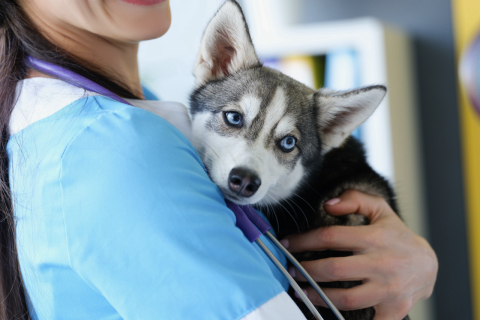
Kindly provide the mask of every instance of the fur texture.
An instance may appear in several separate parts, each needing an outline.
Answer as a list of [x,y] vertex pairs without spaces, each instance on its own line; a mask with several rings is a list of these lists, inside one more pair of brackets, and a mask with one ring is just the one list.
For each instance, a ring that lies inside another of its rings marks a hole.
[[[384,97],[386,90],[385,86],[377,85],[348,91],[314,90],[277,71],[262,66],[256,55],[241,8],[234,0],[227,0],[210,22],[205,31],[194,70],[197,86],[191,95],[190,112],[192,120],[193,142],[208,170],[212,179],[228,199],[236,203],[254,205],[267,214],[279,238],[315,228],[336,225],[358,225],[369,224],[365,217],[354,214],[342,217],[334,217],[327,214],[323,208],[325,201],[338,196],[349,188],[384,197],[394,211],[398,212],[393,191],[389,183],[368,165],[362,145],[349,134],[370,116]],[[326,251],[322,252],[307,252],[297,255],[298,260],[314,260],[329,257],[350,255],[344,252]],[[374,308],[343,312],[346,320],[368,320],[374,317]],[[350,282],[321,283],[325,287],[350,288],[360,283]],[[326,320],[336,319],[328,309],[322,309],[321,313]],[[302,302],[294,298],[307,317],[313,317]]]

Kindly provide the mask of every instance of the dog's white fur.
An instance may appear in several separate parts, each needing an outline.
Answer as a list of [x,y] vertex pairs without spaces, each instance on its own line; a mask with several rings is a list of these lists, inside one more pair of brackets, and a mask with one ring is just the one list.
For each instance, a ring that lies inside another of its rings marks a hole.
[[[205,124],[212,115],[208,113],[202,113],[196,116],[193,122],[194,144],[210,171],[210,175],[212,179],[228,197],[228,175],[233,168],[240,167],[246,167],[258,173],[262,181],[261,186],[253,196],[247,199],[231,199],[237,203],[242,204],[275,202],[287,196],[296,188],[304,173],[303,167],[299,161],[293,170],[282,166],[273,153],[264,147],[264,142],[274,128],[276,138],[280,138],[295,130],[293,119],[282,116],[286,105],[283,90],[279,88],[271,102],[274,106],[270,107],[266,116],[269,120],[267,125],[261,129],[259,136],[253,144],[249,144],[241,137],[227,137],[215,134],[205,129]],[[258,114],[259,99],[246,94],[238,105],[246,115],[245,120],[246,126]],[[278,122],[276,128],[272,127]],[[227,110],[233,110],[229,106]]]

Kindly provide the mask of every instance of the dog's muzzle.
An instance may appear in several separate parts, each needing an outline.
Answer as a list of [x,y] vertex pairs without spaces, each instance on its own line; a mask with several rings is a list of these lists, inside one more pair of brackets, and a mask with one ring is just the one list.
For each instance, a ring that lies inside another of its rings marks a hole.
[[228,183],[230,190],[243,197],[250,197],[256,193],[259,188],[261,184],[261,180],[255,172],[246,168],[238,167],[232,169],[229,175]]

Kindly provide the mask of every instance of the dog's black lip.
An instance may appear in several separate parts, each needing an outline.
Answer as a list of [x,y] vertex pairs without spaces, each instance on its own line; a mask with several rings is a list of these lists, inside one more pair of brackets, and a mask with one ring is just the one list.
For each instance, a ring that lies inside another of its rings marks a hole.
[[222,187],[218,187],[227,199],[232,200],[240,201],[241,199],[241,198],[235,195],[228,190]]
[[240,197],[235,194],[234,194],[229,190],[226,189],[222,187],[219,187],[220,191],[224,194],[225,198],[239,205],[251,205],[248,203],[242,203],[240,202],[244,202],[245,198],[244,197]]

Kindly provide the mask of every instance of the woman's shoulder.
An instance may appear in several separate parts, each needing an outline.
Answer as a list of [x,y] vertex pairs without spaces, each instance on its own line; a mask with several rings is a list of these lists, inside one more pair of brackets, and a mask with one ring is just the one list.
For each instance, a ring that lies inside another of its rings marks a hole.
[[[71,139],[66,146],[64,153],[77,156],[77,151],[84,148],[95,149],[100,153],[127,154],[132,158],[145,160],[146,158],[155,159],[161,163],[168,164],[179,161],[177,157],[185,157],[188,153],[188,158],[200,163],[201,162],[195,150],[188,139],[169,121],[153,113],[143,109],[123,104],[102,96],[87,97],[85,101],[77,102],[78,106],[71,108],[68,117],[74,116],[69,121],[73,122],[80,121],[80,125],[72,132]],[[78,115],[77,111],[84,115],[79,119],[75,119]],[[83,110],[77,110],[81,106]]]
[[20,81],[17,86],[16,93],[16,102],[10,118],[10,134],[14,135],[35,123],[51,117],[63,110],[68,106],[74,105],[79,101],[96,94],[74,86],[58,79],[46,78],[31,78]]
[[109,98],[85,90],[56,79],[36,78],[22,81],[17,89],[17,102],[12,113],[10,124],[10,132],[13,139],[20,136],[23,141],[30,136],[41,137],[49,143],[53,140],[61,141],[67,138],[74,139],[79,135],[95,133],[95,141],[100,142],[123,135],[131,140],[142,140],[143,144],[153,142],[152,138],[166,142],[175,143],[190,147],[191,145],[185,136],[189,136],[189,119],[185,107],[179,104],[174,104],[157,101],[152,101],[146,104],[147,108],[143,108],[143,104],[137,107],[121,103]]

